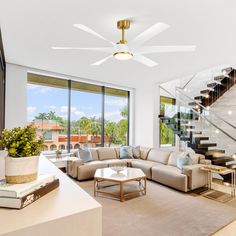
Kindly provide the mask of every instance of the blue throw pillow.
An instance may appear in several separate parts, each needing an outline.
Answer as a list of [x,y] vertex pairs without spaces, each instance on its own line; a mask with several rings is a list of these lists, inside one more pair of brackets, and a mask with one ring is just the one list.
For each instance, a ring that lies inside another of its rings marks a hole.
[[192,160],[190,154],[186,154],[185,156],[181,156],[177,157],[177,167],[182,170],[183,168],[183,166],[190,165],[192,165]]
[[78,157],[84,161],[85,163],[88,162],[93,161],[93,160],[90,150],[89,151],[88,147],[82,147],[84,148],[79,148],[78,155],[79,153]]
[[130,146],[121,146],[120,149],[120,159],[133,159],[133,150],[131,149],[134,149]]

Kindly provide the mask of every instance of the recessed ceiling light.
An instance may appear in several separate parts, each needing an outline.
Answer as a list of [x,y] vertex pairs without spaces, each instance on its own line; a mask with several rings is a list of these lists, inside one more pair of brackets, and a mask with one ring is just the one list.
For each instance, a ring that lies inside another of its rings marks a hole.
[[209,110],[210,108],[210,106],[207,106],[206,109]]
[[217,130],[216,128],[215,133],[218,134],[219,132],[218,128]]
[[232,111],[230,109],[228,112],[228,115],[232,115]]

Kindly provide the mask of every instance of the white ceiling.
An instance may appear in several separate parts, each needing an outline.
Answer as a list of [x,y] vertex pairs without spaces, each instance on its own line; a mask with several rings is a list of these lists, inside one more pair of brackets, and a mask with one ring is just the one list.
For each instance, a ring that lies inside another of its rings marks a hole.
[[[176,1],[170,0],[148,0],[144,1],[134,0],[122,0],[118,1],[106,0],[95,1],[67,0],[0,0],[0,20],[4,44],[6,60],[8,62],[60,73],[123,85],[136,86],[143,83],[162,82],[190,74],[221,64],[235,64],[236,60],[235,46],[236,42],[236,22],[235,18],[236,6],[236,0],[180,0]],[[106,47],[110,45],[104,41],[90,35],[73,27],[74,23],[80,23],[90,27],[110,40],[115,42],[120,39],[120,32],[116,27],[116,21],[130,16],[136,16],[138,21],[133,24],[127,34],[127,40],[131,39],[151,25],[157,22],[164,22],[172,26],[167,30],[145,44],[148,45],[178,45],[188,44],[197,46],[196,52],[151,54],[150,58],[159,63],[157,67],[150,68],[131,60],[123,62],[112,59],[100,66],[96,67],[89,65],[108,55],[106,53],[98,52],[72,51],[53,51],[50,46]]]

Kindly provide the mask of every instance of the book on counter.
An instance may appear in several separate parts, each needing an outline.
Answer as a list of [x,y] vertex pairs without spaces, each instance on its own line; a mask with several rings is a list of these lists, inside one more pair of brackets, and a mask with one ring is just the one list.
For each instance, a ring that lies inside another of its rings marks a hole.
[[8,197],[0,197],[0,207],[9,208],[21,209],[25,207],[34,202],[43,196],[55,189],[59,186],[59,179],[55,179],[51,182],[46,184],[47,185],[42,186],[39,188],[24,196],[18,198]]
[[55,176],[50,174],[41,174],[40,176],[39,174],[37,180],[28,183],[16,184],[9,184],[4,181],[0,181],[0,197],[10,197],[19,198],[26,195],[39,188],[42,186],[46,185],[48,183],[52,182],[55,178]]

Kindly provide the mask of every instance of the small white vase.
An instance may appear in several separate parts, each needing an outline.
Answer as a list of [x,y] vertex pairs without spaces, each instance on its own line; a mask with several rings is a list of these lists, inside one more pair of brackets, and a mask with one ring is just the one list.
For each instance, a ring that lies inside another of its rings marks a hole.
[[5,174],[6,182],[14,184],[19,183],[23,183],[30,182],[37,179],[38,166],[39,156],[26,157],[14,158],[8,156],[6,157],[5,158]]

